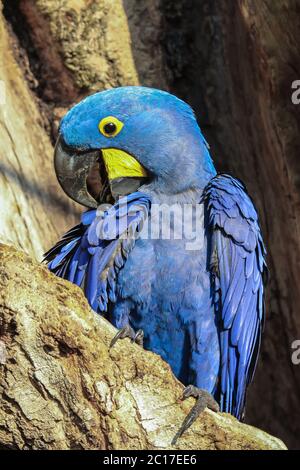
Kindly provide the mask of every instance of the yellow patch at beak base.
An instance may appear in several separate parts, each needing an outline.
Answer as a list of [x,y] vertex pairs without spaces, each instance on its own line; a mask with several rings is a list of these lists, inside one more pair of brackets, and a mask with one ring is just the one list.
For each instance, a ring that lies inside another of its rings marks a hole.
[[124,151],[117,149],[111,148],[109,149],[103,149],[102,154],[109,181],[110,180],[126,177],[146,177],[147,173],[144,167],[133,157],[129,154]]

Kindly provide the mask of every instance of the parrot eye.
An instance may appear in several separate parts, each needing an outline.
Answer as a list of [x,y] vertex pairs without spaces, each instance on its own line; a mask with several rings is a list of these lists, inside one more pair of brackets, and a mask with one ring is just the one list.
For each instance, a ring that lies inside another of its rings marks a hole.
[[116,130],[117,129],[115,124],[112,122],[108,122],[110,123],[105,124],[104,128],[103,128],[105,133],[108,134],[114,134]]
[[100,131],[104,136],[109,137],[115,137],[122,129],[124,124],[118,119],[117,118],[112,116],[108,116],[108,117],[103,118],[100,122],[98,126]]

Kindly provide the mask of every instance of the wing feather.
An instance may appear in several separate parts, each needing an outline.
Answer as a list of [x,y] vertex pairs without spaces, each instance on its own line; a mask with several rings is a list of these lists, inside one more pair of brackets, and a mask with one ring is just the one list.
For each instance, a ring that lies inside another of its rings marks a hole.
[[116,302],[116,281],[118,272],[124,265],[128,256],[134,245],[137,234],[150,209],[150,200],[148,196],[137,192],[125,198],[120,199],[117,203],[105,212],[99,212],[92,210],[85,212],[82,217],[81,223],[65,234],[59,242],[44,255],[44,260],[48,265],[49,269],[58,276],[67,279],[82,288],[92,308],[99,313],[107,312],[109,302]]
[[203,200],[206,208],[207,233],[210,240],[209,266],[211,271],[216,315],[218,319],[221,355],[219,395],[221,410],[232,413],[240,419],[243,414],[247,386],[252,379],[256,365],[264,319],[264,279],[267,268],[265,259],[266,253],[261,234],[256,210],[242,183],[227,175],[219,175],[211,180],[204,192]]

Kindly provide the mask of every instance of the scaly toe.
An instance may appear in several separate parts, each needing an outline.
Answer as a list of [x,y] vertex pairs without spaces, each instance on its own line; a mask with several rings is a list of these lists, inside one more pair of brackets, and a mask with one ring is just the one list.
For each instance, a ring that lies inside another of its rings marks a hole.
[[175,435],[171,443],[173,445],[175,445],[177,441],[183,434],[195,421],[199,415],[203,412],[206,407],[216,412],[219,412],[219,406],[212,395],[210,393],[203,389],[198,388],[193,385],[189,385],[183,390],[182,400],[184,400],[191,396],[197,399],[195,404],[187,415],[178,431]]
[[110,350],[115,345],[118,340],[127,338],[131,339],[131,341],[136,343],[141,346],[143,346],[143,339],[144,335],[143,330],[139,329],[136,333],[133,329],[129,324],[128,324],[121,329],[120,329],[116,335],[115,335],[110,344]]

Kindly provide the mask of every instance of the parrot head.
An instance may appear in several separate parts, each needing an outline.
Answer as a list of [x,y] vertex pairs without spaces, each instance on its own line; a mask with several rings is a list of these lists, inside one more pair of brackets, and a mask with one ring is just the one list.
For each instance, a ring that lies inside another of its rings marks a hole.
[[206,142],[197,124],[193,111],[186,103],[169,93],[154,89],[134,86],[116,88],[94,94],[86,98],[71,109],[61,121],[58,138],[55,149],[55,168],[58,179],[63,189],[72,199],[85,206],[95,208],[100,202],[112,202],[118,198],[138,190],[142,186],[163,194],[174,195],[193,189],[202,189],[215,173]]

